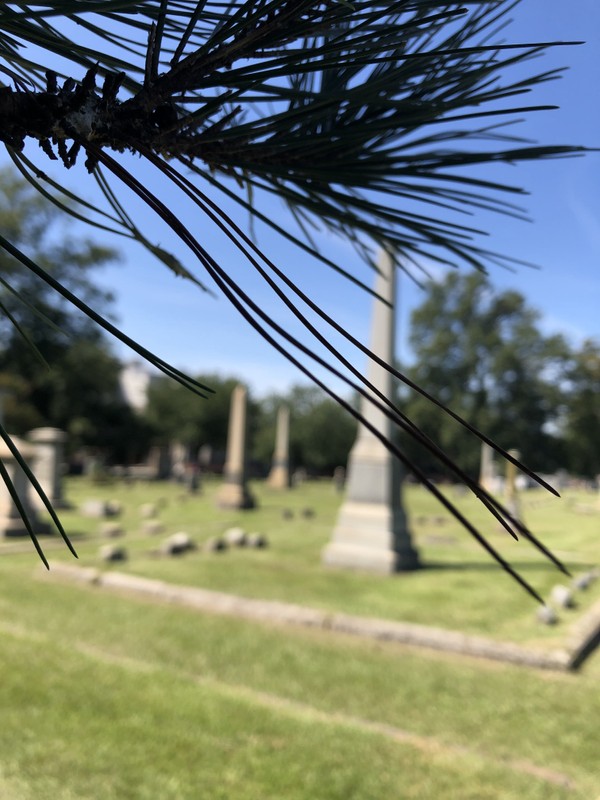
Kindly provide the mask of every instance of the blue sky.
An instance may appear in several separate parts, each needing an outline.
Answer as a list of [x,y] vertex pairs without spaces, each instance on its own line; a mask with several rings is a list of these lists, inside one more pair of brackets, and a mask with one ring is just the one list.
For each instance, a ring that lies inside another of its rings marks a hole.
[[[583,158],[553,160],[539,164],[497,165],[479,172],[520,186],[532,192],[523,202],[534,222],[526,223],[489,214],[477,221],[491,234],[485,243],[490,249],[541,265],[539,271],[519,266],[514,273],[497,268],[490,274],[496,288],[517,288],[541,314],[545,332],[563,332],[576,344],[586,337],[600,338],[600,154],[592,153]],[[207,295],[167,271],[137,247],[127,245],[121,265],[98,272],[97,280],[116,292],[116,317],[125,332],[168,361],[193,373],[217,372],[245,379],[258,396],[306,380],[251,329],[224,298]],[[583,46],[550,50],[536,68],[570,67],[562,78],[540,87],[530,101],[558,104],[559,110],[532,114],[517,132],[541,143],[600,145],[600,105],[597,101],[597,88],[600,83],[600,3],[596,0],[522,0],[513,13],[514,22],[505,35],[513,41],[586,40]],[[258,244],[356,338],[366,341],[372,300],[362,291],[258,227]],[[297,329],[204,220],[195,215],[186,218],[200,239],[254,294],[264,307],[292,331]],[[411,355],[406,340],[410,310],[423,299],[423,291],[401,275],[398,300],[398,353],[402,361],[410,361]],[[362,280],[372,282],[372,276],[348,245],[324,234],[318,239],[328,254]],[[168,231],[149,221],[144,230],[166,248],[173,248],[189,268],[202,275],[182,248],[174,244]],[[286,224],[287,215],[277,200],[269,200],[264,210]],[[131,352],[117,346],[116,350],[123,359],[133,358]],[[358,366],[364,365],[364,358],[358,353],[351,357]],[[241,225],[247,221],[235,212]],[[182,217],[189,213],[182,205]],[[66,180],[78,178],[70,173]]]

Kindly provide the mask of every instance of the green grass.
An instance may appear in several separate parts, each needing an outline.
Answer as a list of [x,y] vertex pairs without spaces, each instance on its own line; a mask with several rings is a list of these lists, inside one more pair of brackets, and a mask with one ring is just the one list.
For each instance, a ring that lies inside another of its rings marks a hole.
[[[80,588],[31,579],[31,565],[21,556],[0,558],[0,619],[3,671],[0,687],[0,796],[9,800],[146,798],[256,800],[270,798],[318,800],[432,798],[593,798],[600,790],[596,737],[600,704],[596,658],[577,676],[557,675],[362,641],[317,631],[292,630],[222,618]],[[573,784],[570,791],[528,768],[527,764],[569,777]],[[419,738],[413,743],[399,740],[395,728]]]
[[[201,496],[189,497],[173,484],[93,486],[82,480],[70,482],[67,493],[76,505],[88,497],[115,498],[125,506],[121,522],[128,535],[122,541],[127,548],[131,559],[119,569],[172,582],[234,593],[247,597],[288,601],[328,610],[443,627],[551,649],[562,644],[571,621],[600,597],[600,582],[578,597],[579,609],[562,612],[560,625],[545,628],[535,621],[536,604],[422,488],[410,486],[405,494],[415,540],[426,569],[385,578],[322,567],[319,554],[330,538],[340,500],[328,482],[308,483],[298,490],[277,493],[258,483],[252,487],[260,502],[259,509],[240,513],[215,509],[216,482],[206,482]],[[597,538],[600,526],[600,504],[596,513],[578,514],[573,507],[586,503],[592,508],[598,501],[594,495],[571,495],[559,500],[539,490],[524,495],[524,518],[538,537],[562,558],[575,575],[598,563]],[[267,534],[271,548],[257,551],[239,549],[210,554],[199,551],[177,560],[156,558],[152,553],[163,538],[140,534],[140,504],[156,498],[163,502],[160,518],[169,533],[185,529],[199,544],[235,524]],[[459,496],[453,498],[510,562],[546,598],[554,584],[569,581],[525,541],[514,543],[474,498]],[[81,518],[76,512],[64,512],[61,516],[76,541],[82,565],[98,565],[98,521]],[[307,506],[315,511],[314,519],[306,520],[300,513]],[[295,512],[292,520],[282,518],[284,508]],[[60,557],[71,558],[64,549]]]
[[[600,655],[594,654],[577,675],[548,673],[317,631],[257,624],[115,595],[87,586],[75,586],[39,580],[43,570],[27,541],[0,544],[0,623],[2,671],[0,686],[0,797],[4,800],[220,800],[428,800],[557,799],[594,800],[600,792],[596,723],[600,715]],[[177,487],[165,485],[101,486],[77,480],[68,484],[68,497],[76,503],[93,496],[123,501],[124,544],[132,557],[123,567],[137,573],[259,597],[272,597],[355,613],[422,622],[551,646],[566,631],[568,620],[549,633],[533,623],[534,606],[523,592],[487,562],[485,557],[452,522],[434,520],[442,514],[423,491],[414,486],[406,493],[417,541],[429,570],[385,579],[321,568],[318,555],[330,536],[339,500],[327,484],[311,484],[283,495],[255,486],[262,507],[246,514],[216,511],[213,483],[198,498],[184,498]],[[180,559],[158,559],[148,554],[163,538],[140,534],[139,505],[159,496],[165,501],[160,517],[169,532],[185,529],[199,542],[236,524],[268,534],[272,547],[263,551],[236,550],[220,554],[197,552]],[[568,498],[561,506],[537,493],[527,496],[526,519],[553,548],[567,552],[569,565],[579,570],[594,562],[598,516],[574,513]],[[85,564],[98,565],[98,521],[84,519],[74,510],[62,514]],[[545,592],[557,579],[527,546],[506,544],[535,584]],[[46,539],[50,557],[70,558],[58,540]],[[599,594],[582,592],[580,612]],[[316,517],[308,522],[298,512],[309,505]],[[294,520],[282,520],[283,507],[295,510]],[[490,531],[495,541],[504,542],[500,532]]]

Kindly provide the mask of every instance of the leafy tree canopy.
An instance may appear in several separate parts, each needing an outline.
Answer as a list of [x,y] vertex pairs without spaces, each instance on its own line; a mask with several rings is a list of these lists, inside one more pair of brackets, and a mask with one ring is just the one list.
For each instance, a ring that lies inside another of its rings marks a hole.
[[[5,168],[0,171],[0,228],[10,240],[54,278],[84,300],[106,313],[112,298],[110,293],[97,287],[90,278],[90,272],[116,260],[117,254],[115,250],[87,239],[70,235],[60,210],[36,191],[29,183],[12,170]],[[80,313],[59,294],[5,250],[0,249],[0,363],[4,369],[14,367],[21,374],[26,373],[25,363],[32,365],[37,354],[49,362],[79,337],[98,340],[100,331],[87,316]]]
[[356,422],[336,403],[317,387],[306,385],[297,385],[284,395],[274,395],[264,400],[261,404],[263,421],[256,438],[255,454],[264,464],[270,464],[273,454],[275,439],[275,422],[277,410],[280,405],[286,405],[290,410],[290,460],[293,467],[303,467],[314,473],[331,475],[336,466],[346,464],[350,450],[356,435]]
[[600,439],[600,343],[587,339],[580,348],[574,352],[566,374],[566,401],[563,406],[564,410],[562,433],[566,443],[566,454],[568,466],[573,473],[590,477],[597,477],[600,473],[600,450],[598,446]]
[[[233,377],[221,377],[214,374],[198,376],[198,381],[211,386],[215,392],[201,401],[185,387],[175,382],[159,377],[150,384],[148,395],[148,403],[143,416],[162,443],[178,442],[189,448],[190,455],[195,454],[202,445],[209,445],[217,451],[225,452],[227,440],[231,395],[234,388],[240,381]],[[249,396],[248,401],[248,418],[251,437],[257,419],[258,406]]]
[[[518,448],[526,464],[546,473],[559,466],[555,440],[549,431],[556,423],[561,402],[560,378],[568,362],[569,348],[561,335],[543,336],[538,326],[539,315],[517,291],[496,292],[483,274],[475,272],[463,273],[450,272],[443,280],[428,284],[426,298],[411,316],[410,340],[415,356],[415,364],[409,372],[413,380],[470,422],[487,433],[506,449]],[[448,417],[440,417],[422,397],[406,395],[405,402],[406,412],[426,433],[437,441],[474,477],[479,474],[480,442]],[[431,459],[426,466],[434,473],[441,468]]]
[[[129,460],[122,446],[126,429],[130,448],[134,446],[139,426],[120,396],[119,381],[120,364],[112,354],[98,327],[86,316],[75,309],[47,284],[4,250],[0,250],[0,383],[5,391],[5,421],[11,431],[22,434],[38,426],[51,425],[68,431],[71,450],[83,445],[99,447],[110,459]],[[74,238],[68,234],[60,211],[13,170],[3,169],[0,173],[0,228],[51,275],[84,300],[107,312],[111,303],[111,294],[98,288],[92,280],[92,272],[117,259],[117,251],[86,239]]]

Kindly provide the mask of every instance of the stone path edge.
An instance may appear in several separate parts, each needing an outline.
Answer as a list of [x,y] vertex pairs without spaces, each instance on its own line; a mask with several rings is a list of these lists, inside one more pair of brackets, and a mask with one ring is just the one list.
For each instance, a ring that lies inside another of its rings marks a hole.
[[193,587],[174,585],[159,580],[123,573],[76,566],[62,562],[51,562],[49,571],[40,569],[35,575],[58,580],[91,585],[107,590],[160,600],[204,612],[233,616],[253,620],[317,628],[383,641],[387,641],[543,669],[566,671],[577,669],[600,642],[600,600],[571,627],[564,649],[545,652],[506,642],[501,642],[448,630],[415,624],[329,612],[284,602],[259,600]]

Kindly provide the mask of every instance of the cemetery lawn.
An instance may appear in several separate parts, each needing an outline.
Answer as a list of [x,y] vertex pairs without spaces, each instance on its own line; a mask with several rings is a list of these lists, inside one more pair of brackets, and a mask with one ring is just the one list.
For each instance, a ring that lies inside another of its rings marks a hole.
[[590,800],[599,794],[598,739],[600,659],[595,654],[577,675],[550,673],[348,637],[323,631],[285,628],[204,614],[78,586],[37,580],[30,553],[0,556],[0,625],[3,669],[0,684],[0,796],[5,800],[301,800],[560,800]]
[[[222,511],[214,506],[218,481],[205,481],[200,495],[190,496],[179,486],[168,483],[114,484],[95,486],[80,478],[67,483],[66,495],[76,508],[89,498],[117,500],[124,508],[117,520],[126,536],[112,541],[127,548],[129,559],[110,568],[184,585],[196,586],[252,598],[283,601],[335,612],[428,625],[546,649],[562,647],[571,623],[600,598],[600,580],[585,592],[577,592],[577,609],[559,611],[560,624],[546,627],[535,621],[537,603],[521,589],[421,486],[408,486],[404,494],[412,529],[425,569],[388,578],[324,567],[320,562],[321,550],[329,541],[341,499],[328,481],[310,482],[288,492],[277,492],[256,481],[251,487],[260,505],[253,511]],[[523,518],[534,532],[577,576],[599,564],[600,501],[597,495],[571,492],[559,499],[542,490],[532,490],[523,495]],[[458,494],[450,487],[447,493],[501,553],[545,599],[554,585],[571,582],[526,541],[514,542],[474,497]],[[76,510],[60,513],[78,551],[80,565],[99,567],[98,548],[107,541],[98,536],[102,521],[83,518]],[[208,538],[221,535],[233,525],[264,534],[270,543],[267,549],[231,548],[224,552],[206,553],[201,547]],[[197,551],[180,558],[159,558],[153,553],[168,534],[185,530],[200,547]],[[141,533],[140,505],[154,502],[161,506],[156,519],[165,525],[164,533],[152,536]],[[53,538],[49,556],[76,563],[64,546]],[[315,514],[311,519],[303,515],[307,508]]]
[[[222,617],[39,578],[42,569],[30,544],[23,540],[0,543],[0,626],[3,670],[0,685],[0,797],[4,800],[365,800],[518,800],[590,800],[600,793],[598,753],[600,654],[594,653],[577,674],[551,673],[336,634]],[[418,544],[428,568],[414,574],[382,579],[321,568],[318,554],[329,538],[339,500],[327,483],[313,483],[283,496],[254,485],[262,507],[245,515],[214,510],[214,484],[206,484],[202,496],[187,498],[172,485],[96,486],[73,480],[65,493],[75,505],[90,497],[120,500],[124,507],[120,521],[131,560],[115,567],[176,582],[366,615],[409,620],[537,644],[552,643],[570,619],[547,632],[532,623],[535,606],[519,588],[497,571],[417,486],[406,493]],[[575,574],[596,563],[595,536],[600,515],[582,512],[596,497],[566,499],[562,509],[537,492],[524,505],[527,518],[546,543],[562,553]],[[169,533],[184,529],[200,543],[236,523],[269,536],[268,550],[199,551],[177,559],[156,558],[148,553]],[[85,565],[98,566],[99,520],[84,519],[74,510],[61,513]],[[527,546],[508,544],[508,553],[544,594],[558,579]],[[140,504],[164,498],[159,517],[167,529],[160,537],[140,533]],[[43,539],[50,559],[73,560],[55,538]],[[581,612],[598,596],[597,584],[579,597]],[[299,512],[309,506],[316,516],[308,521]],[[293,520],[282,519],[283,508],[294,510]],[[493,541],[505,542],[501,534],[492,530]]]

